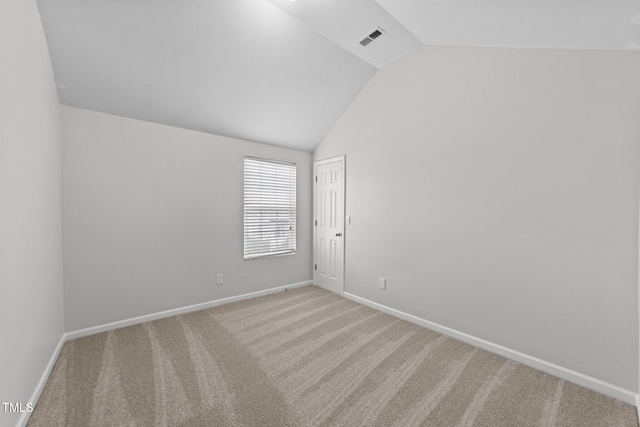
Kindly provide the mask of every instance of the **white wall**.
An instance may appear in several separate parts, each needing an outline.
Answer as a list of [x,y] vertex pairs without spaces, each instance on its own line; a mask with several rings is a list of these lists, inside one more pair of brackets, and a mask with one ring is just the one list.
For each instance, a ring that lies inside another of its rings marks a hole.
[[[68,107],[62,107],[63,144],[62,167],[66,330],[70,331],[189,305],[300,282],[311,280],[311,179],[312,157],[310,153],[249,142]],[[297,223],[297,255],[243,262],[243,159],[245,155],[297,162],[298,208]],[[215,286],[215,273],[223,273],[225,284]]]
[[[63,304],[60,192],[60,111],[47,47],[35,0],[7,0],[0,3],[0,156],[0,338],[0,402],[28,403],[63,332]],[[0,407],[0,426],[13,426],[18,420],[20,413],[6,413]]]
[[[640,136],[640,53],[622,52],[425,47],[378,72],[316,150],[315,160],[342,154],[347,156],[347,211],[354,223],[346,229],[346,292],[365,298],[633,391],[638,392],[638,192]],[[387,291],[377,290],[377,277],[387,277]]]

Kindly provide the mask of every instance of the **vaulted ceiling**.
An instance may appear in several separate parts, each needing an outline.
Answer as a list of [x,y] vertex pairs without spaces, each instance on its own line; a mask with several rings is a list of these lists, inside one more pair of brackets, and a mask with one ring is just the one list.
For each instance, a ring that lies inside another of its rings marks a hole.
[[[424,44],[556,48],[640,50],[640,0],[221,0],[38,0],[61,103],[106,113],[259,142],[312,151],[378,68],[383,67]],[[368,45],[361,44],[371,34]]]

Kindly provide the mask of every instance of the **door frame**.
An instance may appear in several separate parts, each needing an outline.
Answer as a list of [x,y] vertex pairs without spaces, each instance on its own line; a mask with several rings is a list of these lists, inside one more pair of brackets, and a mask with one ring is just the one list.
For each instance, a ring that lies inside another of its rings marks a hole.
[[316,225],[317,217],[317,200],[316,196],[317,178],[317,167],[322,165],[339,161],[342,161],[342,230],[343,228],[342,242],[343,243],[341,260],[342,266],[342,287],[340,290],[340,295],[344,294],[346,285],[345,281],[346,273],[345,257],[346,251],[346,196],[346,154],[334,157],[316,161],[313,162],[313,177],[312,181],[313,185],[313,221],[312,225],[313,229],[313,265],[312,274],[313,280],[315,283],[317,271],[315,270],[316,260],[316,241],[317,229]]

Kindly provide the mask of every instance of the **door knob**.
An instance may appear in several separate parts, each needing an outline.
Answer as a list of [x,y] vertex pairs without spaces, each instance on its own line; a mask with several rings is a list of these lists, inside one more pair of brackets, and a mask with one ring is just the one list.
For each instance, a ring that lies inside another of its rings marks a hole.
[[342,235],[342,233],[336,233],[336,237],[341,237]]

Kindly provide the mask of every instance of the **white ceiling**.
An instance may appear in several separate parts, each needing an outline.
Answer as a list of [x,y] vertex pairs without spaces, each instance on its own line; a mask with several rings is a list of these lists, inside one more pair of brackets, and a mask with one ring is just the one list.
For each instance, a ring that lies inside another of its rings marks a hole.
[[[451,45],[640,50],[640,0],[208,0],[38,0],[61,102],[67,105],[227,136],[312,151],[375,72],[423,44]],[[364,48],[359,41],[380,26],[385,33]]]
[[440,45],[589,49],[621,50],[640,49],[640,0],[375,0],[425,44]]
[[195,130],[311,151],[375,72],[376,68],[342,48],[265,0],[40,0],[38,4],[48,43],[60,100],[62,104]]
[[[373,0],[269,0],[274,4],[349,51],[375,66],[381,68],[409,52],[422,45],[418,39],[383,8]],[[363,47],[359,42],[377,28],[384,30],[384,34],[371,43]]]

